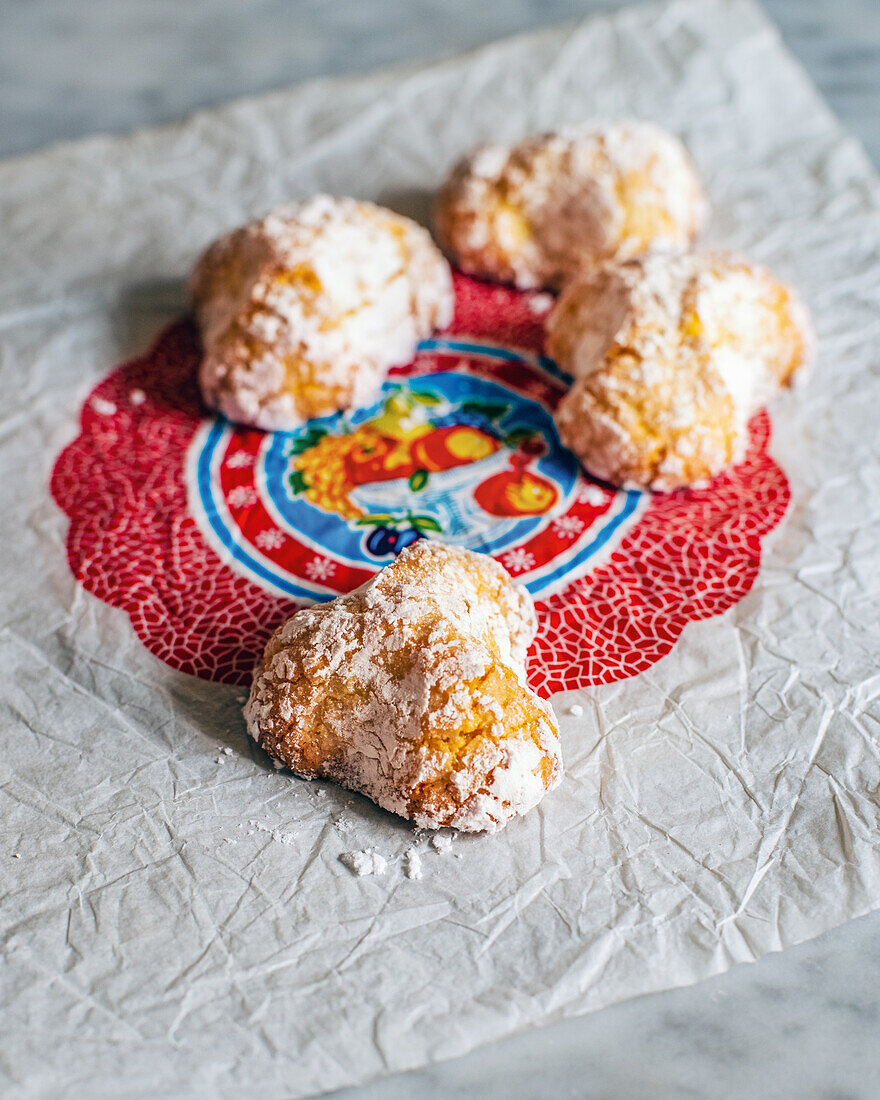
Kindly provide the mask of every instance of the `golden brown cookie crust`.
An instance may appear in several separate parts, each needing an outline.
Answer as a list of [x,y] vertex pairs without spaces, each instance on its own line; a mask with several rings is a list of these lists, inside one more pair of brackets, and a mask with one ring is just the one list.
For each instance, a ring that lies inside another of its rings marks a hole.
[[708,209],[702,186],[682,142],[661,128],[645,122],[631,121],[602,126],[587,124],[533,137],[511,146],[491,144],[478,147],[456,164],[439,193],[435,208],[435,230],[440,243],[463,272],[513,284],[523,289],[557,288],[594,263],[611,258],[624,260],[658,247],[681,249],[691,245],[705,222]]
[[278,208],[259,221],[236,230],[212,244],[198,260],[191,279],[191,295],[203,342],[200,383],[205,402],[233,420],[266,430],[293,430],[306,419],[372,402],[389,368],[409,362],[419,341],[452,320],[453,298],[450,268],[426,231],[411,220],[369,203],[319,194],[306,202]]
[[557,726],[551,710],[527,687],[523,662],[537,626],[531,599],[492,558],[420,540],[356,592],[297,613],[276,631],[268,644],[245,710],[250,733],[279,763],[308,778],[325,777],[366,795],[382,806],[427,828],[449,826],[468,831],[493,831],[534,806],[561,776],[561,759]]
[[792,290],[761,267],[721,253],[657,254],[622,264],[606,264],[568,286],[547,321],[547,351],[576,380],[554,414],[560,436],[593,475],[619,486],[665,490],[703,483],[740,457],[746,442],[748,417],[782,385],[786,385],[810,357],[811,337],[808,316]]

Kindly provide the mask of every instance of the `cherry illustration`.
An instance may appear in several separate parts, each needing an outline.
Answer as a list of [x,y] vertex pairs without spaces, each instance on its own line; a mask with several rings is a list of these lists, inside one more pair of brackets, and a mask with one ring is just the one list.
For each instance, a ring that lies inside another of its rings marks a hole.
[[390,553],[394,553],[398,544],[399,534],[396,530],[384,526],[380,526],[371,530],[366,540],[366,548],[369,553],[375,556],[384,556]]
[[398,555],[404,549],[419,539],[423,537],[421,532],[415,528],[411,527],[405,529],[399,533],[393,552]]
[[379,526],[370,531],[365,542],[366,550],[373,556],[382,557],[392,554],[396,555],[423,536],[421,531],[414,527],[409,527],[400,531],[384,526]]

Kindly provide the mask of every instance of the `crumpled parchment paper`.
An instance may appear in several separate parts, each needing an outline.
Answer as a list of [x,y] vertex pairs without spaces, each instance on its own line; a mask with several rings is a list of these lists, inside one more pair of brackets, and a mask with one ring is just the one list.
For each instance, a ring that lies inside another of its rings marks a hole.
[[[649,991],[691,982],[799,941],[880,904],[880,568],[880,461],[876,410],[880,401],[880,204],[876,178],[860,148],[844,134],[757,9],[745,0],[684,0],[506,42],[430,68],[352,81],[327,81],[198,116],[183,125],[120,139],[94,139],[0,166],[0,324],[2,331],[0,682],[5,746],[0,765],[4,969],[0,1077],[4,1096],[298,1096],[461,1053],[492,1038]],[[750,595],[720,618],[689,626],[671,654],[639,678],[555,699],[564,734],[567,778],[538,811],[494,838],[457,838],[449,853],[423,847],[423,879],[406,879],[400,856],[414,842],[411,829],[354,796],[277,774],[245,736],[235,690],[173,673],[137,643],[126,616],[78,590],[64,559],[65,520],[47,494],[51,462],[74,435],[82,397],[117,361],[143,349],[184,303],[180,280],[198,249],[220,231],[282,199],[321,189],[370,197],[424,217],[428,194],[456,154],[480,138],[504,138],[592,115],[644,115],[681,132],[695,154],[715,206],[712,241],[744,249],[798,284],[816,316],[821,355],[811,380],[774,408],[774,452],[792,482],[792,509],[765,545],[761,575]],[[386,875],[356,879],[337,856],[372,845],[390,861]]]

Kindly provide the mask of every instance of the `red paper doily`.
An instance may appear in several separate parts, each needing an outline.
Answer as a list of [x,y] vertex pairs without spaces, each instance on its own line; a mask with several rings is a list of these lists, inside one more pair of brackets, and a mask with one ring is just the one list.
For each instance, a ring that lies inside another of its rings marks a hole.
[[655,496],[616,492],[585,477],[555,436],[550,415],[565,386],[553,364],[542,356],[542,298],[456,276],[456,316],[449,332],[423,345],[413,364],[393,374],[376,406],[350,416],[315,419],[299,432],[266,434],[236,428],[205,413],[194,382],[200,349],[190,321],[172,324],[145,356],[120,366],[92,391],[82,411],[80,436],[59,456],[51,480],[52,495],[71,520],[67,543],[70,569],[88,591],[127,612],[142,643],[173,668],[209,679],[245,684],[271,630],[307,600],[328,598],[357,586],[415,537],[435,537],[492,553],[535,595],[541,627],[529,663],[530,683],[541,694],[616,680],[644,670],[668,652],[687,623],[721,613],[749,591],[760,563],[760,540],[783,516],[789,499],[786,477],[767,452],[770,420],[762,411],[750,423],[750,444],[744,461],[702,490]]

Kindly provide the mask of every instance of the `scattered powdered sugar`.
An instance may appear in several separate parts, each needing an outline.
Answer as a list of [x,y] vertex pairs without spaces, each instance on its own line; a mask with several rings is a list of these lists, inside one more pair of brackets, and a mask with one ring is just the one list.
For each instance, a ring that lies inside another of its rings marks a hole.
[[233,751],[231,747],[227,746],[222,749],[222,753],[226,756],[231,756]]
[[453,843],[453,837],[447,833],[436,833],[431,839],[430,843],[432,848],[438,852],[448,852]]
[[129,401],[134,406],[139,406],[145,403],[147,399],[146,393],[140,389],[134,389],[129,392]]
[[91,408],[100,415],[105,416],[113,415],[116,411],[116,404],[99,396],[93,396],[90,402]]
[[373,849],[364,849],[366,850],[353,851],[342,853],[339,857],[340,862],[356,876],[380,875],[384,874],[387,868],[387,861]]
[[296,834],[283,831],[276,827],[271,827],[255,820],[249,820],[248,824],[252,826],[255,831],[269,835],[274,842],[289,845],[296,843]]
[[422,863],[421,858],[418,852],[415,848],[410,848],[404,853],[403,860],[404,873],[408,879],[420,879],[422,876]]
[[569,715],[576,717],[581,717],[584,713],[584,708],[579,704],[572,704],[568,710]]

